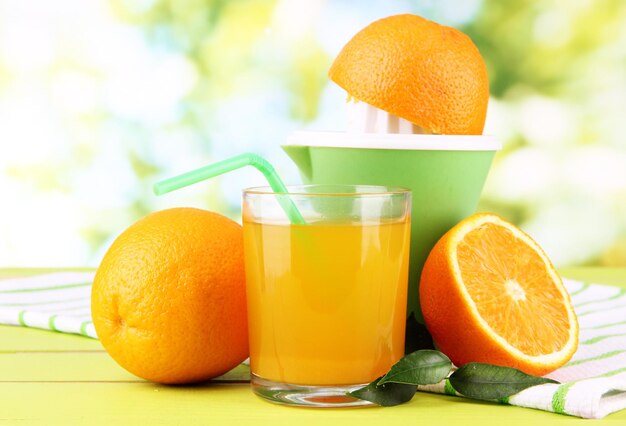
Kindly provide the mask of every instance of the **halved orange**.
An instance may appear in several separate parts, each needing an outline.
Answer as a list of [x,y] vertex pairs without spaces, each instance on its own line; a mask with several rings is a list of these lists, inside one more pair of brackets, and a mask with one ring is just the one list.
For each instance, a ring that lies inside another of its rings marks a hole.
[[471,362],[481,362],[517,368],[530,374],[543,375],[560,367],[570,360],[578,345],[578,322],[568,294],[548,257],[532,238],[512,224],[493,214],[480,213],[470,216],[451,229],[436,243],[425,264],[420,281],[420,302],[426,325],[438,347],[458,366]]
[[481,135],[485,121],[489,96],[489,85],[486,66],[479,51],[470,38],[459,30],[410,14],[402,14],[387,17],[371,23],[355,35],[341,50],[329,70],[329,78],[345,90],[353,98],[367,103],[411,122],[428,132],[438,134]]

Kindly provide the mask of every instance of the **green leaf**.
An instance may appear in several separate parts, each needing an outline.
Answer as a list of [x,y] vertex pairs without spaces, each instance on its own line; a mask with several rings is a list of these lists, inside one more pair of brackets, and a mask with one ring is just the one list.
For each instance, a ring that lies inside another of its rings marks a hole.
[[416,387],[417,386],[397,383],[393,383],[379,384],[380,377],[368,385],[347,394],[359,399],[366,400],[382,406],[395,406],[410,401],[416,392]]
[[380,379],[379,385],[387,383],[400,383],[416,385],[437,384],[446,378],[451,370],[452,364],[448,357],[439,351],[433,350],[420,350],[405,356],[393,366],[387,374]]
[[551,379],[529,375],[517,369],[480,363],[468,363],[460,368],[451,375],[449,379],[452,386],[456,391],[467,397],[484,400],[494,400],[515,394],[529,387],[549,383],[559,383]]

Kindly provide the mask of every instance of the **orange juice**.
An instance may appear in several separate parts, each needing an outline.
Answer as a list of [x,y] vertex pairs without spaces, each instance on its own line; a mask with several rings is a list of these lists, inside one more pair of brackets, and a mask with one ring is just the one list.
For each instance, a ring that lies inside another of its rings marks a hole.
[[343,385],[367,383],[386,373],[404,354],[410,223],[407,215],[403,221],[372,223],[315,223],[302,225],[258,223],[244,219],[244,235],[250,344],[251,369],[254,374],[265,379],[278,382],[309,385]]

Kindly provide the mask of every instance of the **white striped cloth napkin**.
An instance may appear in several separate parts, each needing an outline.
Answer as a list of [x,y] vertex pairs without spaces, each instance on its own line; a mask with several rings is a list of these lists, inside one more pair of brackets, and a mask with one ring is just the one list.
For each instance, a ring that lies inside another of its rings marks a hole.
[[[601,418],[613,412],[626,408],[626,289],[598,284],[591,284],[565,279],[564,284],[570,293],[580,324],[580,343],[577,352],[567,365],[548,375],[561,383],[536,386],[504,399],[501,403],[537,409],[586,418]],[[57,272],[28,277],[0,280],[0,323],[46,329],[97,338],[90,314],[90,290],[94,272]],[[447,380],[436,385],[420,386],[418,390],[458,396]]]
[[[564,284],[570,294],[579,322],[580,330],[578,350],[568,364],[546,376],[560,382],[560,384],[546,384],[529,388],[515,395],[502,399],[500,403],[532,408],[586,418],[601,418],[609,414],[626,408],[626,289],[598,284],[591,284],[567,279],[563,279]],[[447,380],[435,385],[419,386],[418,390],[459,396]]]
[[18,325],[52,330],[67,333],[79,334],[88,337],[97,338],[91,318],[90,300],[91,286],[95,272],[57,272],[19,278],[0,279],[0,324]]

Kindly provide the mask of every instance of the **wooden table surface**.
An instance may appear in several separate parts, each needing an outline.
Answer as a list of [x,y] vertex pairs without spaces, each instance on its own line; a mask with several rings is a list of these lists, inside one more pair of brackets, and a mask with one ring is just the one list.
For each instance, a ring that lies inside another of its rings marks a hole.
[[[176,425],[203,424],[268,424],[277,425],[340,424],[405,425],[449,424],[470,425],[550,425],[579,423],[626,425],[626,410],[610,415],[599,421],[586,420],[534,410],[473,401],[450,396],[419,393],[407,404],[387,408],[319,409],[284,407],[267,403],[252,394],[245,382],[213,382],[192,386],[166,386],[150,383],[135,377],[118,366],[107,354],[98,341],[83,337],[20,327],[0,326],[0,424],[84,424],[133,425],[172,424]],[[562,271],[563,276],[626,287],[626,269],[607,269],[577,268]],[[11,275],[20,271],[1,271],[0,275]]]

